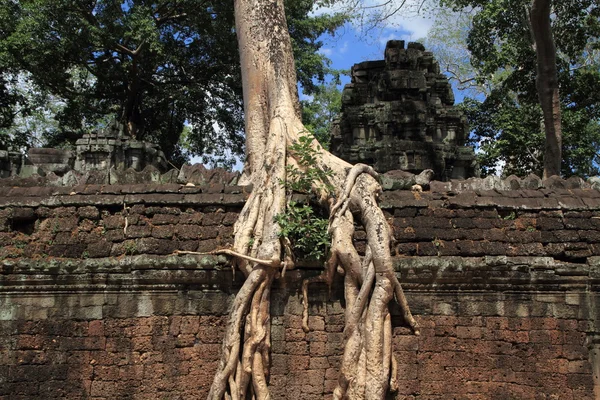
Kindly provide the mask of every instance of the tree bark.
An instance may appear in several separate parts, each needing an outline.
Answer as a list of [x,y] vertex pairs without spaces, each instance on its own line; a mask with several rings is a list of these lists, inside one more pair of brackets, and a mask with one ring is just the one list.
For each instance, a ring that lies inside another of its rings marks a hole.
[[551,0],[533,0],[530,15],[532,33],[534,39],[537,58],[537,73],[536,84],[543,115],[546,138],[543,178],[547,178],[554,175],[560,176],[561,172],[562,152],[562,139],[561,114],[556,59],[556,50],[552,33],[550,16]]
[[[269,399],[268,382],[270,363],[270,294],[272,282],[279,276],[281,268],[294,268],[293,257],[274,218],[286,210],[286,165],[302,169],[289,147],[307,132],[301,122],[294,61],[282,0],[235,0],[236,28],[240,52],[246,123],[246,148],[245,183],[253,183],[253,189],[234,228],[235,239],[232,254],[238,254],[235,265],[247,279],[234,301],[223,343],[222,355],[208,398],[212,400],[229,399]],[[328,182],[313,182],[313,193],[317,193],[317,202],[330,211],[331,254],[322,276],[303,282],[305,313],[304,330],[308,330],[307,288],[311,282],[324,282],[330,284],[336,271],[341,271],[345,277],[346,321],[343,357],[338,386],[333,394],[335,399],[384,399],[388,391],[395,386],[395,361],[391,350],[392,332],[389,302],[395,298],[400,304],[406,323],[417,332],[416,325],[394,271],[390,249],[391,231],[376,200],[382,188],[376,180],[377,174],[367,165],[353,166],[328,153],[314,139],[311,146],[318,156],[313,168],[329,171]],[[354,213],[367,232],[367,252],[362,258],[353,245]],[[335,188],[336,193],[331,193],[327,187]]]
[[140,122],[140,106],[142,93],[141,92],[141,80],[140,61],[147,46],[146,40],[143,40],[134,51],[118,43],[114,45],[118,52],[131,59],[131,65],[129,73],[129,81],[127,84],[127,94],[122,113],[121,120],[125,127],[128,135],[135,139],[138,133]]
[[133,58],[131,70],[129,76],[130,76],[130,80],[127,85],[127,93],[126,100],[124,104],[121,119],[128,135],[135,139],[138,133],[139,117],[139,112],[140,82],[139,71],[137,58]]

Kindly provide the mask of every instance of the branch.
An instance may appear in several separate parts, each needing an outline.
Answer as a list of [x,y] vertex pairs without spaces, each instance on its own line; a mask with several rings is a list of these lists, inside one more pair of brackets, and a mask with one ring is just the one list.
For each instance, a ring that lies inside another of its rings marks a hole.
[[394,9],[393,10],[388,12],[382,16],[376,19],[376,22],[379,23],[384,21],[396,14],[405,4],[407,0],[402,0],[399,6]]
[[143,39],[142,41],[133,53],[133,57],[137,56],[141,52],[143,48],[146,44],[146,39]]
[[[364,9],[371,9],[380,8],[390,4],[394,1],[392,0],[388,0],[383,3],[379,4],[375,4],[371,6],[365,6]],[[404,4],[405,0],[403,2]]]
[[528,39],[533,51],[537,53],[537,44],[535,38],[534,29],[532,25],[531,18],[531,10],[528,5],[524,5],[524,13],[525,15],[524,22],[527,27],[529,32]]
[[141,52],[143,48],[146,44],[146,39],[143,39],[136,49],[132,50],[126,47],[119,43],[118,42],[114,44],[114,49],[118,52],[123,53],[133,58],[137,57]]
[[450,68],[451,63],[446,66],[446,72],[447,72],[452,75],[453,79],[457,80],[459,85],[463,85],[471,82],[476,80],[476,78],[475,77],[466,79],[461,78],[460,75]]
[[114,46],[116,51],[129,55],[130,57],[134,57],[135,56],[135,52],[124,46],[119,43],[115,43]]
[[186,13],[182,13],[175,15],[171,16],[167,16],[155,18],[156,25],[159,26],[168,21],[169,21],[186,18],[189,15]]

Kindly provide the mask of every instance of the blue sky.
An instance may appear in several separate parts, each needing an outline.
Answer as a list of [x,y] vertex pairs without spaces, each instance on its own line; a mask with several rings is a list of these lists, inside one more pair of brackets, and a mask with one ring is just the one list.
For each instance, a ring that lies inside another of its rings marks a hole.
[[[335,36],[324,35],[320,38],[324,44],[320,51],[332,61],[331,67],[335,69],[349,70],[355,64],[363,61],[383,59],[385,47],[388,40],[421,41],[426,38],[430,29],[435,22],[436,12],[422,12],[418,15],[410,11],[416,0],[406,0],[407,8],[406,12],[398,12],[380,24],[379,29],[373,29],[366,33],[361,32],[360,29],[348,23],[336,31]],[[461,102],[464,96],[452,81],[455,94],[456,102]],[[342,86],[350,81],[350,76],[342,76]],[[364,0],[366,5],[369,1],[374,4],[376,0]],[[325,9],[320,12],[330,11]]]
[[[348,23],[336,31],[335,36],[323,35],[322,39],[324,43],[321,52],[332,60],[332,67],[338,69],[349,69],[354,64],[362,61],[383,59],[383,54],[387,41],[392,39],[410,41],[415,41],[425,38],[433,22],[432,15],[424,17],[422,11],[419,16],[413,10],[415,4],[420,2],[413,0],[406,0],[402,9],[377,24],[377,28],[365,32],[356,24]],[[316,8],[315,14],[327,13],[336,10],[329,8]],[[363,0],[364,6],[374,6],[380,3],[376,0]],[[358,14],[359,10],[353,13]],[[383,9],[373,9],[383,11]]]
[[[368,36],[364,36],[349,24],[339,29],[334,37],[328,36],[322,37],[324,44],[320,52],[330,58],[332,62],[331,67],[337,69],[349,69],[356,63],[369,60],[379,60],[384,58],[384,52],[387,41],[395,39],[397,40],[414,41],[421,39],[426,35],[428,28],[427,21],[419,21],[420,26],[413,30],[408,30],[413,27],[386,28],[381,30],[371,32]],[[348,82],[350,77],[346,77]]]

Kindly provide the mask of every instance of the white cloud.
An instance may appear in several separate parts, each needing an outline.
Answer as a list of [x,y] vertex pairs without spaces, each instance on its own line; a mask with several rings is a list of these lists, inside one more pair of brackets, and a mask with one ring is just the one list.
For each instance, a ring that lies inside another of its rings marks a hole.
[[328,57],[330,57],[333,53],[333,49],[329,48],[322,48],[318,50],[320,51],[319,52],[324,55]]
[[403,39],[395,32],[393,32],[387,35],[384,35],[379,38],[379,44],[385,46],[388,41],[391,40],[396,40]]
[[[362,20],[368,27],[376,14],[383,15],[389,15],[380,22],[376,24],[376,28],[388,32],[393,29],[402,33],[402,35],[397,34],[392,37],[395,39],[412,40],[412,41],[425,38],[433,23],[432,12],[426,11],[423,5],[423,0],[406,0],[400,9],[395,9],[398,7],[397,2],[390,2],[382,0],[363,0],[358,7],[350,13],[356,16],[363,15]],[[346,2],[342,1],[331,7],[314,8],[312,12],[313,15],[320,15],[344,10],[348,8]],[[357,29],[360,24],[361,17],[354,21]],[[427,0],[425,0],[425,6],[431,6]],[[348,2],[356,5],[356,1]]]
[[432,26],[433,21],[425,18],[415,18],[417,17],[405,20],[398,20],[398,25],[394,26],[390,25],[383,29],[379,38],[380,44],[385,45],[390,40],[420,41],[426,38],[429,31]]
[[408,18],[398,15],[391,18],[393,19],[386,27],[387,29],[394,28],[398,30],[408,32],[401,36],[406,40],[416,40],[425,38],[433,24],[433,20],[428,18],[418,17],[408,17]]
[[343,54],[347,52],[349,48],[349,42],[347,41],[345,41],[340,49],[338,50],[340,54]]

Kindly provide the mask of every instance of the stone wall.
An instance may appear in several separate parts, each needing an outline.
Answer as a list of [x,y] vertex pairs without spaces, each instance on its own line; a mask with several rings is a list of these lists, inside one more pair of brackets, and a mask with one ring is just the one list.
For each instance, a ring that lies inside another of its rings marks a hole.
[[[0,399],[193,399],[205,397],[217,363],[228,307],[242,282],[221,257],[172,255],[175,250],[209,250],[231,243],[232,225],[246,197],[245,188],[219,185],[193,187],[177,185],[87,186],[68,188],[0,188]],[[385,191],[380,202],[395,233],[394,261],[413,311],[422,328],[422,336],[412,336],[394,309],[394,348],[399,367],[397,399],[598,399],[600,338],[598,289],[600,280],[600,192],[591,189],[471,190],[465,183],[433,184],[429,192]],[[320,272],[311,266],[288,272],[274,289],[271,386],[274,399],[328,399],[334,386],[341,353],[344,305],[340,277],[331,290],[314,285],[310,300],[310,333],[301,331],[300,285],[303,278]],[[354,237],[360,250],[365,234],[359,229]]]

